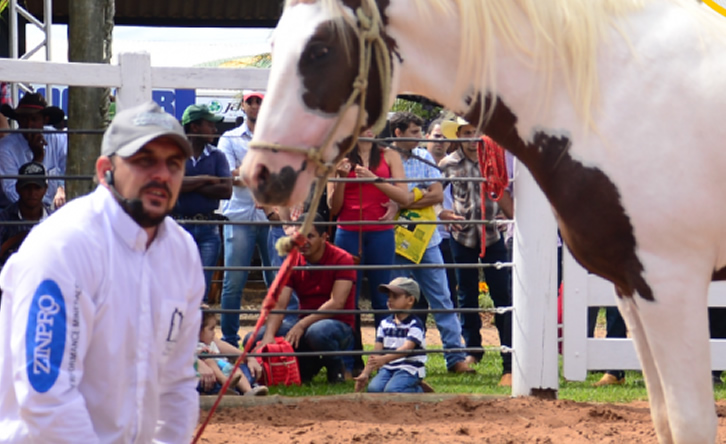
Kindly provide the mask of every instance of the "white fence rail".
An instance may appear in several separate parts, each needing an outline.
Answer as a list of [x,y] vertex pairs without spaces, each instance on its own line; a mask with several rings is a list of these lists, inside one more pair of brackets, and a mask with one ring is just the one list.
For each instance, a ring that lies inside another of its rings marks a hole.
[[[636,354],[632,340],[628,338],[587,338],[588,307],[616,306],[616,297],[613,284],[597,276],[590,274],[576,262],[567,249],[564,253],[563,288],[563,371],[565,379],[575,381],[584,381],[588,370],[640,370],[641,366]],[[726,370],[726,340],[711,340],[712,370]],[[726,307],[726,282],[713,282],[709,290],[709,307]]]
[[266,88],[269,73],[268,69],[248,68],[187,68],[151,67],[150,55],[146,53],[124,53],[119,55],[118,65],[83,63],[62,63],[29,61],[8,59],[0,59],[0,78],[7,82],[21,82],[35,84],[47,84],[95,87],[108,87],[117,89],[117,110],[151,99],[152,88],[217,89],[241,90],[246,89],[261,90]]

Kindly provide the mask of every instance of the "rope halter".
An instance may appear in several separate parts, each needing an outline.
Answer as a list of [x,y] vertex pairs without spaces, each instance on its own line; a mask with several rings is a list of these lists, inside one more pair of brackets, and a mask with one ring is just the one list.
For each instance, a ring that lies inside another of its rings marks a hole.
[[[308,160],[316,165],[319,172],[314,194],[309,208],[317,208],[328,178],[334,170],[335,166],[357,143],[363,123],[367,88],[372,58],[375,55],[379,71],[381,90],[381,103],[385,105],[390,94],[392,73],[391,54],[382,34],[383,24],[380,13],[374,0],[363,0],[360,7],[355,10],[358,26],[353,28],[359,43],[359,72],[352,85],[352,92],[338,114],[338,118],[320,146],[309,148],[258,141],[250,141],[249,148],[296,153],[304,155]],[[352,141],[345,151],[341,151],[331,162],[324,162],[323,152],[331,145],[345,114],[358,98],[360,103],[352,136]],[[310,211],[299,232],[305,237],[311,229],[314,214]],[[382,112],[372,127],[375,133],[382,128],[386,119],[386,113]],[[292,243],[282,239],[278,249],[282,253],[292,247]]]
[[[359,46],[359,67],[358,74],[353,82],[351,93],[338,114],[338,118],[321,145],[317,147],[305,147],[273,143],[262,141],[253,141],[248,145],[253,149],[264,149],[302,154],[324,172],[317,177],[326,179],[332,172],[335,165],[347,154],[347,150],[341,152],[330,162],[325,162],[322,155],[326,148],[332,145],[335,134],[341,123],[344,115],[353,104],[360,98],[360,104],[349,150],[356,144],[360,134],[360,129],[363,124],[366,94],[368,87],[368,77],[370,70],[372,58],[374,54],[379,68],[382,100],[383,104],[387,103],[390,92],[392,72],[390,52],[382,34],[383,25],[381,17],[374,0],[363,0],[361,6],[356,9],[357,27],[352,28],[358,38]],[[385,123],[385,113],[381,113],[373,126],[374,131],[380,129]]]

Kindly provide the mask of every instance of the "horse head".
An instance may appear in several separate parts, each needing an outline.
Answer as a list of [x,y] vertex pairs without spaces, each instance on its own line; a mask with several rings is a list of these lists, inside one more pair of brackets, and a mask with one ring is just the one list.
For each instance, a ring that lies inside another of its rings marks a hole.
[[243,178],[258,202],[265,204],[290,205],[303,201],[308,195],[312,182],[346,153],[355,142],[352,134],[381,122],[394,97],[391,89],[393,42],[384,35],[384,23],[373,0],[289,0],[273,35],[272,48],[273,61],[264,103],[261,108],[250,149],[245,157],[242,169]]

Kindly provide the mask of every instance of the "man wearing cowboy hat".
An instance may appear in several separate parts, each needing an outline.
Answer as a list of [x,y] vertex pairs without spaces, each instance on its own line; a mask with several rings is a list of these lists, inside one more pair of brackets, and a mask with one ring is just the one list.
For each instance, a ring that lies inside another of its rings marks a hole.
[[[450,246],[454,262],[461,264],[478,264],[482,241],[486,243],[486,251],[482,263],[506,262],[508,257],[506,246],[496,226],[486,225],[484,240],[479,225],[467,224],[465,220],[494,219],[500,208],[508,218],[513,218],[513,202],[508,191],[504,192],[498,203],[486,198],[484,215],[480,195],[480,186],[478,182],[452,181],[447,191],[452,194],[451,207],[438,214],[441,220],[455,220],[461,222],[452,226],[451,242]],[[472,142],[460,142],[459,148],[444,158],[439,164],[444,176],[461,178],[480,177],[477,143]],[[461,268],[456,270],[458,285],[458,304],[460,308],[479,308],[479,270],[474,268]],[[510,275],[509,268],[484,268],[485,278],[490,290],[490,294],[496,307],[511,306],[511,296],[509,284]],[[476,313],[462,313],[461,318],[462,332],[467,348],[480,348],[482,343],[481,330],[481,317]],[[441,131],[447,139],[468,139],[477,137],[477,128],[460,117],[454,121],[446,120],[441,123]],[[512,347],[511,319],[511,313],[494,315],[501,345]],[[503,374],[499,386],[511,386],[511,353],[502,353]],[[483,356],[483,350],[467,355],[466,363],[477,364]]]
[[[34,133],[13,133],[0,140],[0,176],[16,175],[22,165],[32,161],[40,163],[44,165],[49,176],[65,174],[67,151],[67,134],[32,132]],[[61,109],[53,106],[49,107],[42,95],[35,93],[26,93],[15,108],[5,104],[0,108],[0,112],[9,118],[17,121],[20,130],[42,130],[47,125],[55,125],[64,119],[65,115]],[[50,180],[47,192],[43,199],[44,204],[57,208],[65,204],[65,192],[62,180]],[[15,188],[16,179],[2,179],[2,192],[0,192],[0,208],[5,208],[11,203],[17,201],[19,197]],[[49,131],[56,128],[48,127]]]

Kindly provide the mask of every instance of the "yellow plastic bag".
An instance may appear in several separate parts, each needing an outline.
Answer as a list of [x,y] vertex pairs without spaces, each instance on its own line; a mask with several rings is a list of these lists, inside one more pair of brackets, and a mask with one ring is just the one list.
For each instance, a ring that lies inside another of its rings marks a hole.
[[400,210],[395,219],[404,224],[395,227],[395,233],[396,253],[418,264],[421,260],[437,227],[437,224],[419,224],[418,221],[433,221],[437,220],[433,205],[422,209],[406,209]]

